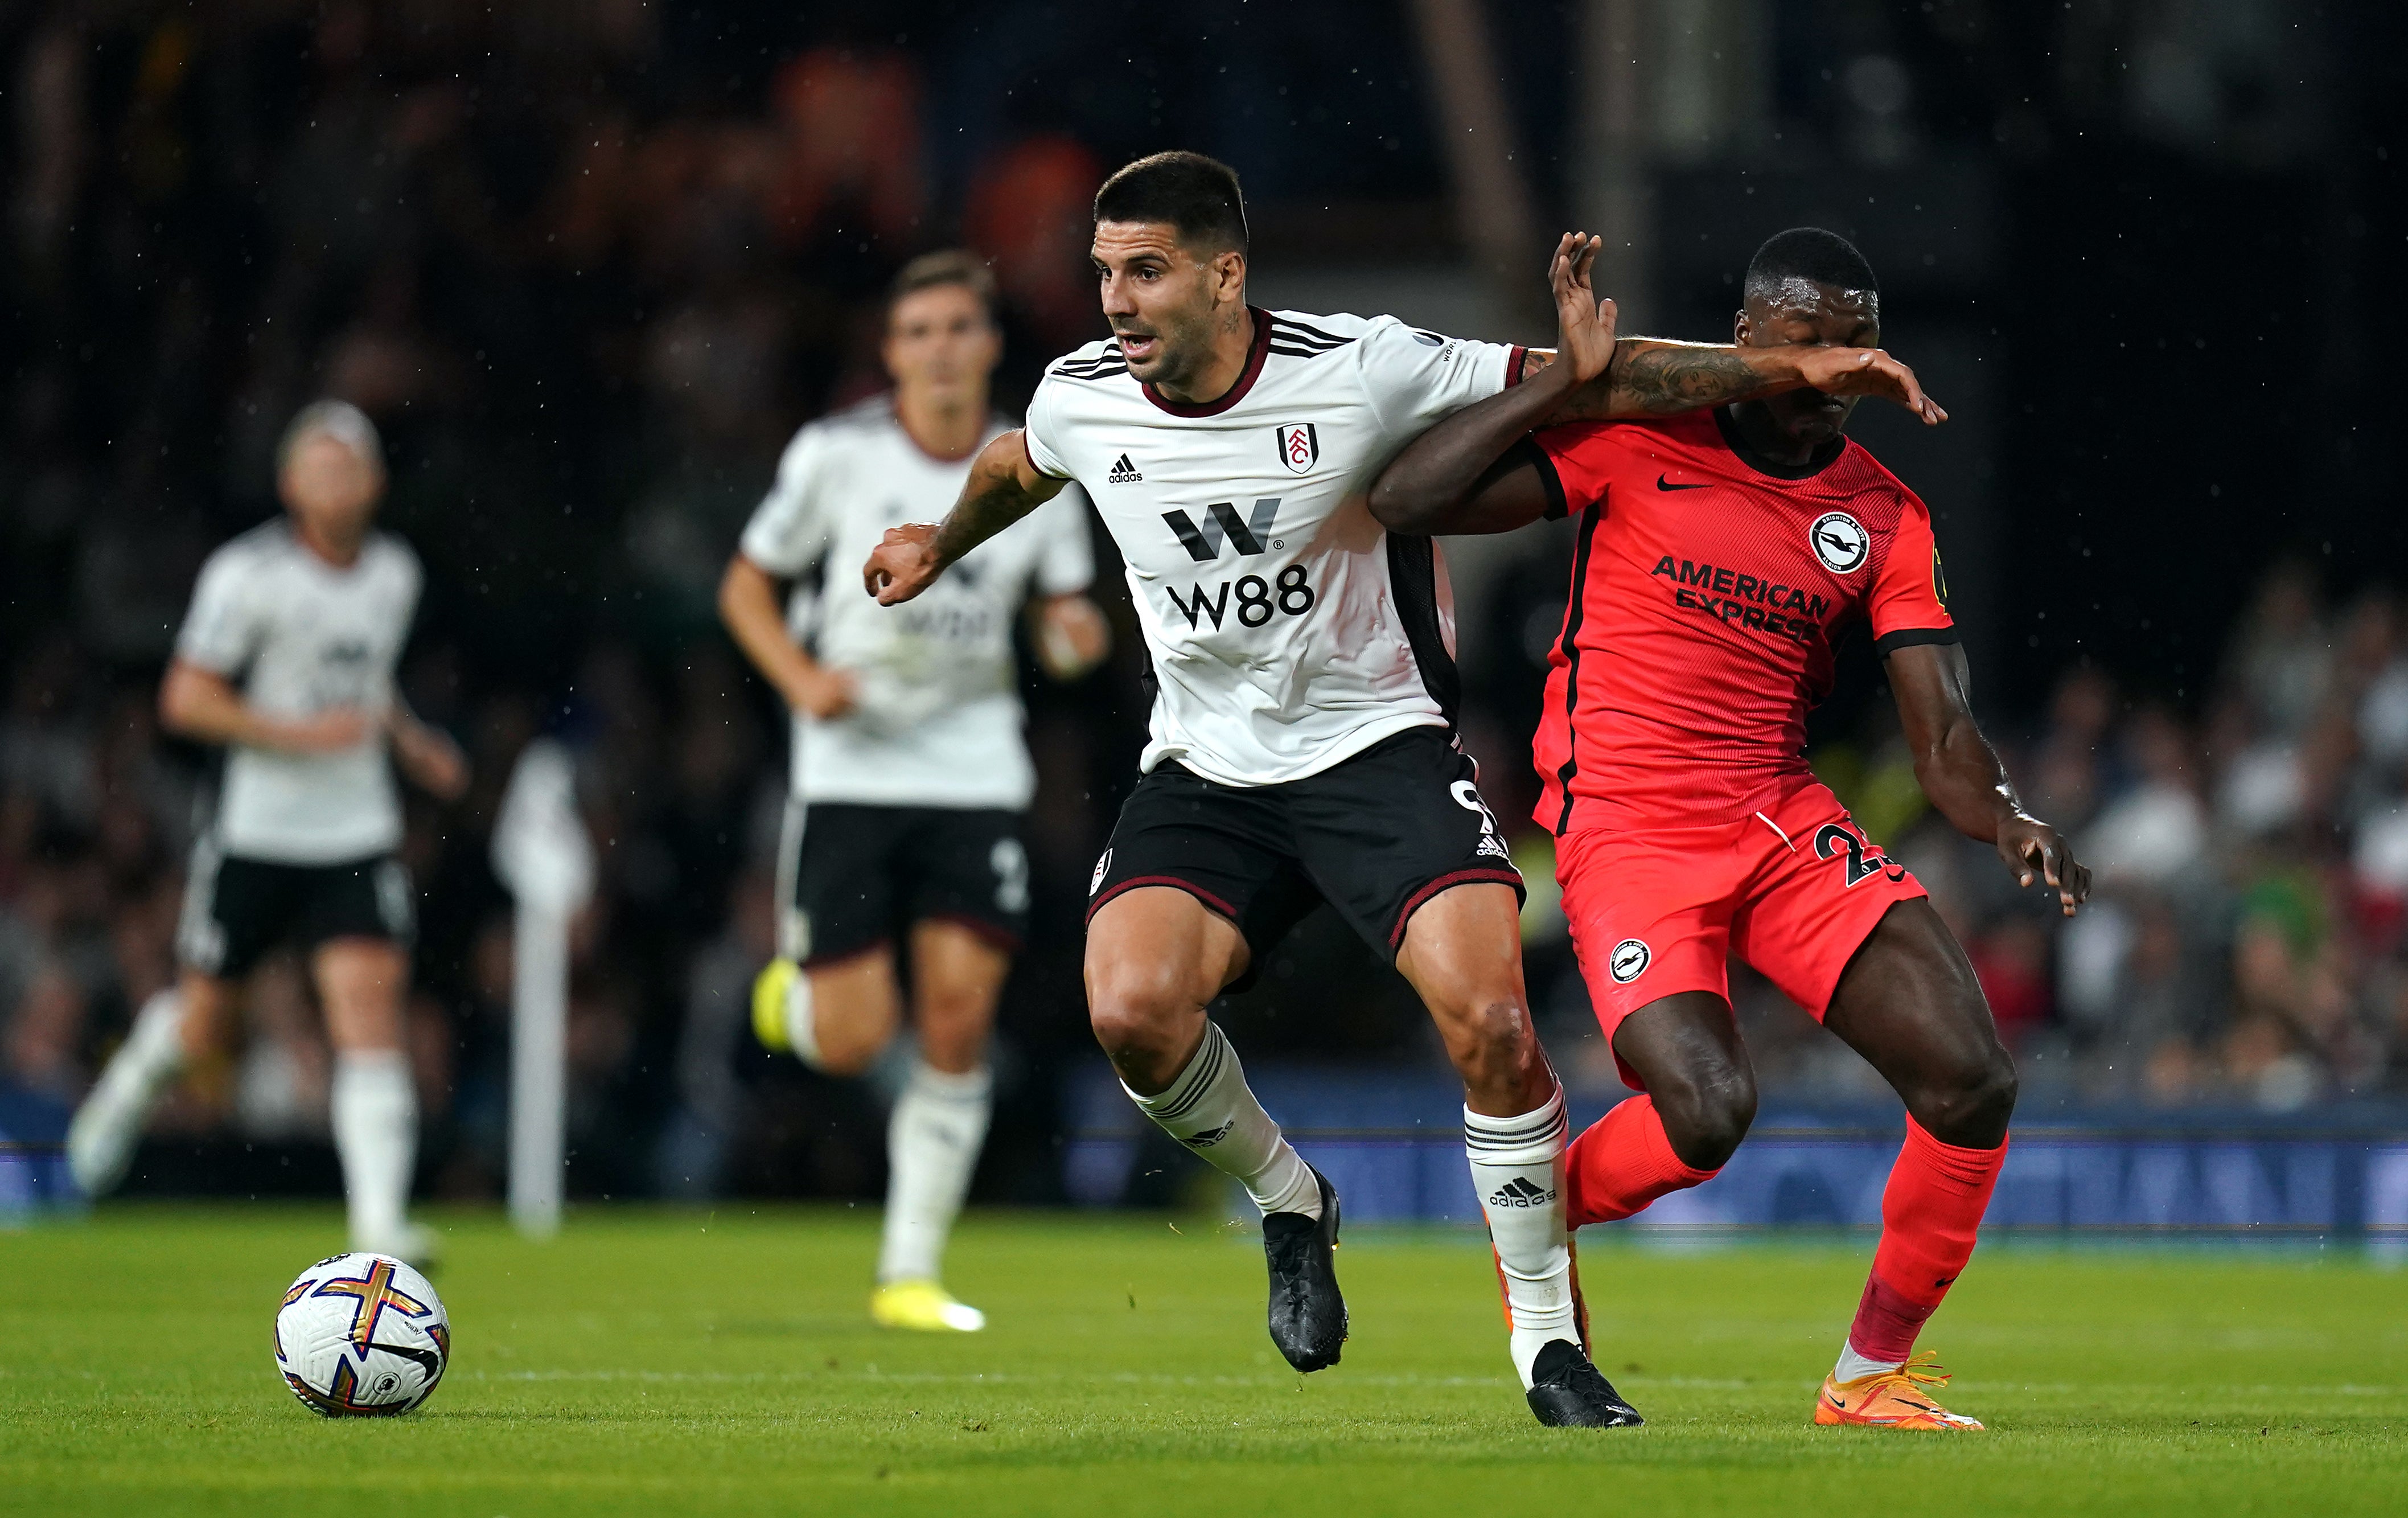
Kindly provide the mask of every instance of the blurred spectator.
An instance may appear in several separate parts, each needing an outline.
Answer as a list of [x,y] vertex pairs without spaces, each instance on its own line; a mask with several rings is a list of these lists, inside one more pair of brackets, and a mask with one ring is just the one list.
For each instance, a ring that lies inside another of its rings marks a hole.
[[2129,787],[2104,807],[2081,838],[2079,855],[2103,885],[2161,886],[2177,881],[2202,860],[2209,843],[2208,817],[2198,794],[2199,767],[2186,729],[2175,714],[2153,705],[2130,719],[2123,746],[2133,777]]

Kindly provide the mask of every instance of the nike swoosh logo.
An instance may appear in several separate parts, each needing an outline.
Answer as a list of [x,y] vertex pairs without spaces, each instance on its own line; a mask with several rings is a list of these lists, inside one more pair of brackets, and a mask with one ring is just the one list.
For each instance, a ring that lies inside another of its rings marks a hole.
[[442,1368],[442,1361],[435,1352],[390,1344],[372,1343],[369,1348],[385,1352],[419,1364],[423,1370],[432,1376]]
[[1706,482],[1690,482],[1679,483],[1670,482],[1664,474],[1659,473],[1657,486],[1660,491],[1676,491],[1707,488]]

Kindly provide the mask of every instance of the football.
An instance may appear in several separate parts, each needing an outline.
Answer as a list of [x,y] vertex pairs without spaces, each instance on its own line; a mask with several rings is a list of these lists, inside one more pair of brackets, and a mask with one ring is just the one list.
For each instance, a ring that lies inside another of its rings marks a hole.
[[305,1270],[283,1295],[274,1325],[276,1368],[296,1398],[325,1417],[393,1416],[414,1411],[432,1395],[449,1364],[449,1317],[429,1281],[414,1267],[391,1256],[355,1252],[321,1260]]

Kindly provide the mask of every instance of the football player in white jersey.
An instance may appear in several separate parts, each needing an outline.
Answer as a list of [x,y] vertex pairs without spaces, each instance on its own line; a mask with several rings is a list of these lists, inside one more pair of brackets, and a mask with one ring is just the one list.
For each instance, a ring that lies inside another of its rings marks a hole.
[[319,401],[290,423],[279,450],[279,488],[287,514],[225,543],[205,563],[160,695],[162,723],[172,733],[229,749],[215,821],[194,846],[178,942],[179,982],[150,1000],[75,1118],[68,1142],[71,1169],[90,1196],[118,1183],[158,1092],[188,1063],[225,1047],[243,981],[271,948],[289,943],[306,953],[335,1052],[330,1120],[346,1182],[351,1248],[428,1261],[434,1239],[406,1217],[417,1138],[416,1096],[402,1035],[414,912],[411,881],[397,857],[403,821],[387,758],[437,797],[453,800],[466,789],[467,765],[452,740],[409,714],[393,683],[421,590],[420,563],[404,541],[370,527],[386,482],[380,443],[369,419],[344,402]]
[[[1053,365],[1032,401],[1025,427],[987,446],[945,521],[895,529],[864,566],[866,587],[883,605],[925,593],[956,560],[1076,480],[1087,489],[1121,548],[1158,687],[1144,769],[1093,878],[1085,970],[1093,1027],[1135,1102],[1177,1139],[1243,1183],[1264,1213],[1271,1338],[1301,1371],[1336,1362],[1347,1325],[1331,1263],[1340,1203],[1255,1101],[1205,1004],[1250,976],[1273,943],[1315,900],[1326,901],[1415,986],[1466,1084],[1466,1146],[1507,1295],[1511,1353],[1535,1415],[1544,1424],[1618,1427],[1641,1421],[1588,1360],[1557,1176],[1566,1133],[1561,1092],[1531,1029],[1519,964],[1519,880],[1452,731],[1458,691],[1444,567],[1429,539],[1388,536],[1368,511],[1366,494],[1386,459],[1433,422],[1542,369],[1555,355],[1423,333],[1392,319],[1266,312],[1246,304],[1247,236],[1236,175],[1200,154],[1165,153],[1126,165],[1097,192],[1092,256],[1113,336]],[[1568,398],[1566,415],[1676,411],[1812,384],[1922,403],[1904,366],[1869,350],[1736,350],[1612,337],[1612,305],[1596,302],[1565,243],[1554,273],[1568,356],[1587,384]]]
[[[1029,880],[1019,827],[1036,781],[1023,737],[1012,631],[1028,606],[1039,659],[1056,678],[1075,678],[1105,655],[1109,627],[1086,594],[1094,568],[1083,504],[1068,492],[983,545],[937,594],[894,609],[850,593],[850,573],[892,526],[942,510],[958,494],[974,456],[1008,426],[989,409],[989,378],[1001,354],[992,275],[972,254],[953,251],[922,256],[902,269],[890,294],[882,352],[895,390],[801,428],[722,580],[721,613],[733,636],[794,711],[792,788],[779,868],[780,954],[755,984],[754,1024],[761,1041],[830,1075],[860,1075],[886,1047],[899,1025],[898,959],[907,966],[916,1049],[889,1123],[890,1181],[871,1317],[884,1326],[976,1331],[984,1318],[941,1285],[941,1253],[983,1143],[991,1102],[986,1051],[996,1002],[1025,922]],[[824,566],[840,566],[848,594],[824,598],[819,581]],[[781,613],[778,582],[794,582],[789,609]]]

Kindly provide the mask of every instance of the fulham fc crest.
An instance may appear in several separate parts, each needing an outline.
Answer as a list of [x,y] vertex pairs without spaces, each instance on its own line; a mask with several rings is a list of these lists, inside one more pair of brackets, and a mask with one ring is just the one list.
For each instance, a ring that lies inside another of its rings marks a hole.
[[1300,475],[1308,473],[1318,461],[1319,451],[1316,426],[1312,423],[1288,423],[1275,427],[1275,439],[1282,463],[1290,472]]
[[1848,574],[1861,566],[1869,556],[1870,536],[1854,517],[1844,512],[1827,512],[1816,519],[1810,529],[1810,543],[1820,561],[1835,574]]

